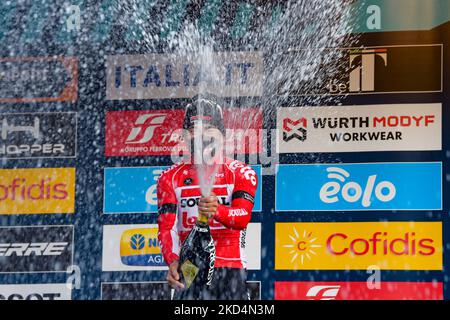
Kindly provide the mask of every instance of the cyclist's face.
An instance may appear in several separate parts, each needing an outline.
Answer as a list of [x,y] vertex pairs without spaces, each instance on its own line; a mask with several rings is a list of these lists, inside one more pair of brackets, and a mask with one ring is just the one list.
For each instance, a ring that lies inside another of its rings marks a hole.
[[[200,127],[194,126],[189,128],[188,131],[189,133],[186,142],[189,149],[190,154],[194,154],[195,150],[199,151],[204,157],[205,155],[204,151],[209,160],[204,159],[204,161],[214,161],[211,163],[219,163],[222,161],[223,145],[224,143],[222,134],[216,127],[209,124],[204,124]],[[200,150],[196,149],[200,147]]]
[[197,125],[192,126],[188,129],[191,139],[193,139],[200,133],[204,134],[203,135],[210,129],[216,128],[210,124],[206,124],[204,123],[201,127],[200,124],[197,128]]

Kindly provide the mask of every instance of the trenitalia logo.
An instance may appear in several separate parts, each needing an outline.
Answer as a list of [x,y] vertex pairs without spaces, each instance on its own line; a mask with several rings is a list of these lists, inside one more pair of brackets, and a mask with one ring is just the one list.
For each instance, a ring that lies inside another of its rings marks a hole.
[[155,129],[162,125],[166,117],[166,114],[145,114],[138,117],[135,123],[135,127],[132,128],[130,133],[125,142],[127,144],[141,144],[149,142],[153,137]]
[[379,288],[369,288],[368,282],[275,282],[275,299],[278,300],[443,300],[443,282],[383,282],[379,284]]
[[312,152],[350,152],[373,151],[409,151],[442,150],[442,104],[437,103],[429,104],[398,104],[343,106],[299,107],[278,108],[277,113],[278,142],[277,147],[277,152],[282,153]]
[[[276,180],[276,211],[315,211],[340,210],[345,211],[390,210],[442,210],[442,163],[435,162],[405,163],[398,163],[327,164],[297,165],[279,165]],[[296,195],[292,197],[292,190],[296,190]]]
[[0,214],[33,214],[56,213],[74,213],[75,199],[75,168],[42,168],[38,169],[0,169]]
[[[325,80],[313,89],[305,81],[295,82],[295,87],[289,84],[289,79],[279,79],[279,87],[278,94],[298,96],[307,95],[320,95],[327,94],[336,95],[359,94],[417,93],[432,92],[442,92],[443,88],[443,44],[434,44],[430,45],[413,45],[358,48],[330,49],[322,54],[335,55],[339,57],[331,62],[330,70],[336,69],[336,71],[330,71]],[[291,51],[285,54],[299,54]],[[291,73],[286,73],[291,77],[296,77]],[[302,78],[300,72],[296,78]],[[324,62],[328,57],[322,57]]]
[[139,229],[131,229],[123,232],[120,243],[120,254],[123,264],[131,266],[165,266],[161,251],[159,247],[157,236],[158,230],[157,228],[141,228]]
[[[106,156],[134,156],[157,155],[169,155],[190,152],[182,140],[183,134],[182,129],[185,109],[167,109],[163,110],[123,111],[106,112],[106,119],[105,152]],[[262,149],[262,139],[261,134],[263,119],[261,108],[253,108],[241,108],[237,110],[230,108],[224,108],[224,124],[226,129],[225,142],[225,149],[228,154],[257,153]]]
[[364,270],[373,264],[384,270],[442,270],[442,222],[354,222],[352,223],[276,223],[275,264],[275,270]]

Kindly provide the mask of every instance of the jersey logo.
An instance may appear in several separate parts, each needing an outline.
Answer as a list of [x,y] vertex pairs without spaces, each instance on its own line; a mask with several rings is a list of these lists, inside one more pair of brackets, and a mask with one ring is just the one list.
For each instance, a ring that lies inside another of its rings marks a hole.
[[251,185],[256,186],[257,180],[256,176],[256,172],[250,167],[236,160],[234,160],[230,165],[230,169],[233,171],[239,170],[237,171],[244,176],[246,180],[248,180],[253,184]]

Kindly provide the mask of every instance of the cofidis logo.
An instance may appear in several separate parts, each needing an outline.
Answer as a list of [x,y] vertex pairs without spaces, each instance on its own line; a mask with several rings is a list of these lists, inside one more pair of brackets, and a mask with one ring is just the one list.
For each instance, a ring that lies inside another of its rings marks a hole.
[[140,228],[138,229],[130,229],[123,232],[120,243],[120,255],[123,264],[130,266],[165,266],[161,251],[158,242],[157,236],[158,228]]
[[0,214],[36,214],[59,213],[74,213],[75,195],[75,168],[38,168],[34,169],[0,169]]
[[[337,210],[356,211],[379,210],[442,210],[442,163],[436,162],[419,162],[417,163],[376,163],[342,164],[285,165],[279,165],[276,180],[276,211],[318,211]],[[294,195],[291,190],[296,190]]]
[[275,270],[364,270],[371,266],[375,265],[384,270],[442,270],[442,222],[353,222],[349,223],[277,223],[275,229]]

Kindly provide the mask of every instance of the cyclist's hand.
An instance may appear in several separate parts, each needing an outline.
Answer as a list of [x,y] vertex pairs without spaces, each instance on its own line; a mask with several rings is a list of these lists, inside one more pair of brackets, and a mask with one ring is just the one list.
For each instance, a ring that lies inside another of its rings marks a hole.
[[172,288],[177,288],[182,289],[185,287],[184,286],[180,281],[179,282],[180,278],[178,271],[179,262],[177,261],[175,261],[170,264],[168,273],[166,278],[169,284]]

